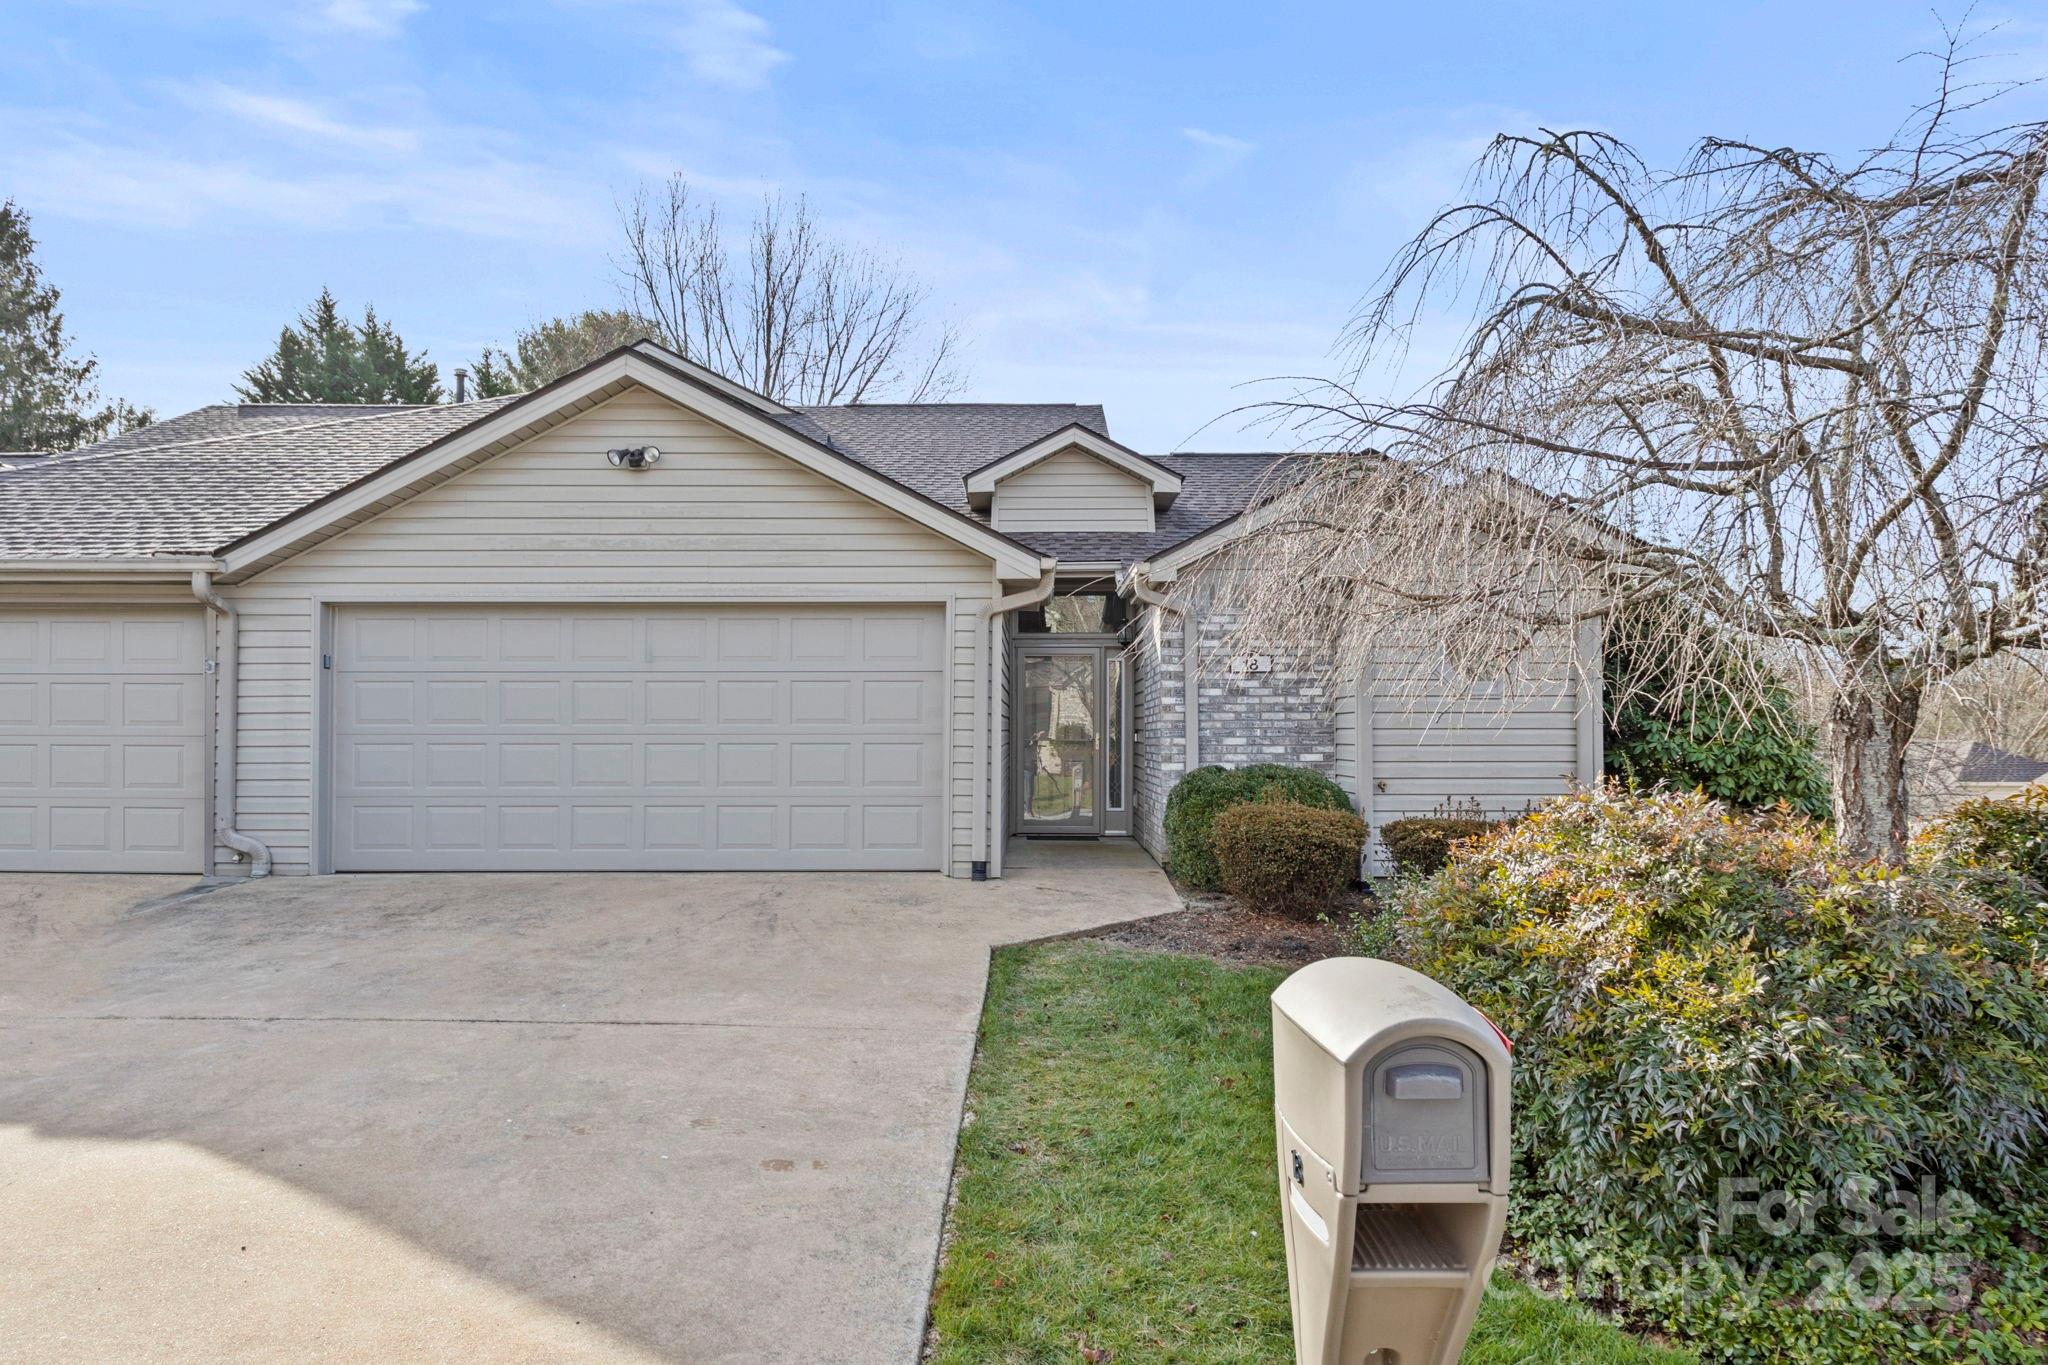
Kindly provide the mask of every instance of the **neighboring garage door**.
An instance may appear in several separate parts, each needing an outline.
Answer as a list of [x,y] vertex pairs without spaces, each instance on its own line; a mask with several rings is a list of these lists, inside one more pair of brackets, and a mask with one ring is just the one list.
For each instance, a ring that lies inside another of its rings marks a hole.
[[0,611],[0,871],[199,872],[203,867],[206,707],[202,618],[198,611]]
[[334,870],[939,869],[944,832],[945,706],[942,615],[934,608],[376,608],[338,610],[333,661]]

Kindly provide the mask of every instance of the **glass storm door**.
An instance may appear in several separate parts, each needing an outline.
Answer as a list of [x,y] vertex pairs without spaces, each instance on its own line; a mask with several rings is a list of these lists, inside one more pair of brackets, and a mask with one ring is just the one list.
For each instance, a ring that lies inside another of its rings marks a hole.
[[1103,826],[1104,735],[1103,716],[1103,649],[1093,646],[1019,647],[1015,697],[1017,723],[1018,829],[1025,834],[1099,834]]

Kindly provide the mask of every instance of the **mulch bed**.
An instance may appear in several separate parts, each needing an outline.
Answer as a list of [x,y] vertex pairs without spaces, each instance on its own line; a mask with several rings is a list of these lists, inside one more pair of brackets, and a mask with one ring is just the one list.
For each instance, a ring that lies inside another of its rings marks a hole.
[[1186,910],[1104,930],[1090,936],[1114,946],[1143,951],[1196,955],[1233,965],[1293,968],[1351,951],[1341,925],[1374,904],[1368,894],[1353,892],[1322,922],[1253,913],[1227,895],[1194,889],[1175,883]]

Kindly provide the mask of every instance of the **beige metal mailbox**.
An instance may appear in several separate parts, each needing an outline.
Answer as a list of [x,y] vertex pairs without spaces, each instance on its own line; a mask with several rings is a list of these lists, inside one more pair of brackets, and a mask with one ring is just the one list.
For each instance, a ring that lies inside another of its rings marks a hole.
[[1272,996],[1279,1172],[1298,1365],[1412,1365],[1456,1361],[1462,1350],[1501,1239],[1506,1215],[1510,1057],[1505,1040],[1480,1013],[1437,982],[1399,965],[1366,958],[1333,958],[1300,969]]

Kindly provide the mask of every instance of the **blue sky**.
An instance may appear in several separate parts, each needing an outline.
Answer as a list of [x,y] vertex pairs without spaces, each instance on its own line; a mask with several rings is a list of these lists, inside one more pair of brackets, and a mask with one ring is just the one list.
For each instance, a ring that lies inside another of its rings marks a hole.
[[[969,337],[970,398],[1104,402],[1116,434],[1143,449],[1263,447],[1278,439],[1213,424],[1264,375],[1326,372],[1345,316],[1392,252],[1456,186],[1489,134],[1545,126],[1600,126],[1667,158],[1704,132],[1848,150],[1882,137],[1926,91],[1929,67],[1899,60],[1940,36],[1925,2],[1714,4],[1024,4],[898,0],[803,4],[764,0],[171,0],[11,0],[0,8],[0,193],[28,209],[76,338],[103,361],[106,390],[170,413],[219,399],[323,283],[353,312],[369,301],[447,370],[531,320],[615,301],[616,201],[643,179],[677,171],[742,212],[768,188],[806,193],[829,228],[903,257]],[[1978,9],[1999,74],[2048,73],[2048,14]]]

